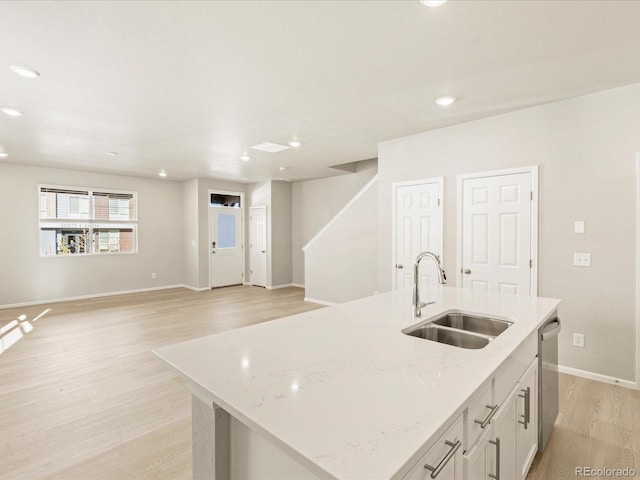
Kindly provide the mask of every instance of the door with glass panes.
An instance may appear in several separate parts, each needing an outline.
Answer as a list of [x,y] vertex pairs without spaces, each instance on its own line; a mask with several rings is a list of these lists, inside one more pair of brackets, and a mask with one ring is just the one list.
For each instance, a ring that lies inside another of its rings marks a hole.
[[243,284],[243,266],[242,213],[241,208],[210,206],[210,250],[211,260],[210,279],[212,288],[233,285]]

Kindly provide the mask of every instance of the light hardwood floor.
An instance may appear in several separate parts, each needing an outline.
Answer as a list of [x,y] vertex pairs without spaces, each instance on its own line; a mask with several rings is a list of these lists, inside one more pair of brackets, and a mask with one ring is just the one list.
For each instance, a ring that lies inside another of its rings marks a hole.
[[[635,478],[640,478],[640,392],[622,387],[576,377],[570,375],[560,374],[560,412],[548,444],[543,454],[538,454],[527,478],[531,480],[564,479],[582,478],[576,472],[576,467],[589,467],[595,469],[622,469],[628,467],[636,471]],[[590,478],[605,478],[600,476]]]
[[[241,286],[202,292],[178,289],[0,310],[0,329],[23,314],[34,329],[0,355],[0,479],[116,480],[121,479],[191,479],[191,442],[190,395],[184,384],[149,353],[153,348],[314,309],[321,307],[303,302],[303,289],[291,288],[271,291],[255,287]],[[574,466],[609,467],[637,466],[636,459],[640,459],[640,392],[561,374],[561,413],[547,450],[535,460],[529,479],[574,478]]]
[[[267,290],[257,287],[239,286],[204,292],[176,289],[22,308],[0,310],[0,327],[25,314],[34,329],[0,355],[0,479],[56,479],[65,480],[106,479],[191,479],[191,397],[185,385],[149,352],[157,347],[314,309],[320,306],[303,302],[303,289],[293,288]],[[52,309],[36,321],[31,321],[48,308]]]

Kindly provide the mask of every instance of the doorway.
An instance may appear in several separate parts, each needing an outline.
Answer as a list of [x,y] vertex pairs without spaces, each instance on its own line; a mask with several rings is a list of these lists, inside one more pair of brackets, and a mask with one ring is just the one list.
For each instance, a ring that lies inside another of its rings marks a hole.
[[267,210],[266,206],[250,207],[250,282],[252,285],[266,287],[267,285]]
[[243,194],[232,192],[209,191],[209,235],[210,257],[210,284],[211,288],[243,284],[244,274],[243,216],[242,212],[243,204]]
[[458,176],[458,280],[458,286],[479,290],[537,296],[538,166],[527,167]]
[[[413,265],[418,254],[425,251],[429,251],[442,257],[443,247],[443,177],[394,183],[392,187],[393,195],[393,229],[392,236],[394,259],[392,284],[394,289],[402,288],[411,286],[413,282]],[[437,272],[434,262],[423,262],[420,267],[420,284],[425,286],[437,284]]]

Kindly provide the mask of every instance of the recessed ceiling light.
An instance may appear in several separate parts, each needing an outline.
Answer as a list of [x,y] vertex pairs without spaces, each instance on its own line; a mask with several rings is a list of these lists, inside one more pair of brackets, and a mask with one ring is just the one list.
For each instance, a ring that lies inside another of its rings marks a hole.
[[278,169],[282,172],[286,171],[287,169],[287,167],[281,167]]
[[241,154],[240,159],[244,161],[248,161],[252,158],[250,156],[245,153],[245,154],[242,155]]
[[450,96],[444,96],[436,99],[434,102],[440,106],[448,106],[452,104],[456,101],[456,97]]
[[271,153],[274,153],[288,149],[289,149],[289,146],[278,144],[271,142],[265,142],[252,146],[251,148]]
[[111,156],[115,156],[119,155],[119,153],[114,151],[109,152],[107,154]]
[[0,152],[0,158],[4,158],[8,157],[8,154],[5,152]]
[[167,175],[166,171],[163,169],[157,174],[162,177],[166,177]]
[[41,75],[38,71],[26,67],[14,65],[13,65],[9,67],[11,71],[23,77],[32,79],[37,78]]
[[420,0],[420,4],[431,7],[435,7],[443,5],[448,0]]
[[7,115],[12,116],[21,116],[22,112],[12,107],[0,107],[0,111],[1,111]]
[[300,147],[301,146],[301,142],[297,140],[293,140],[289,142],[289,145],[294,148]]

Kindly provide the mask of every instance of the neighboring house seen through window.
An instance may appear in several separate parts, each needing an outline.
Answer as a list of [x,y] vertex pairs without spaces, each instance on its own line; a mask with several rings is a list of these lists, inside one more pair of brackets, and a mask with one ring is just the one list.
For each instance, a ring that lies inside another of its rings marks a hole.
[[105,190],[98,190],[40,185],[39,192],[40,251],[42,256],[63,255],[76,255],[118,253],[137,253],[137,193]]

